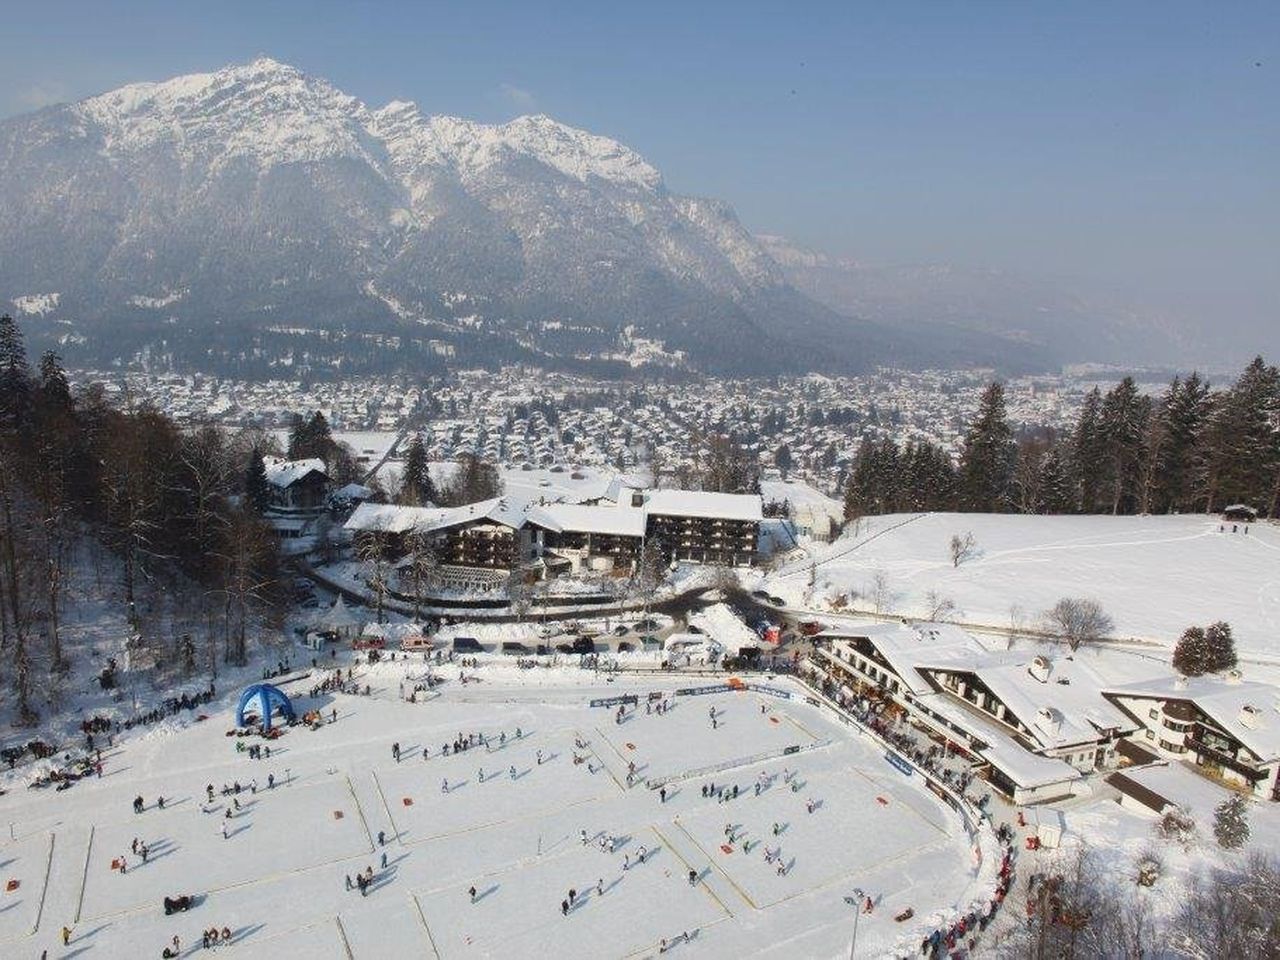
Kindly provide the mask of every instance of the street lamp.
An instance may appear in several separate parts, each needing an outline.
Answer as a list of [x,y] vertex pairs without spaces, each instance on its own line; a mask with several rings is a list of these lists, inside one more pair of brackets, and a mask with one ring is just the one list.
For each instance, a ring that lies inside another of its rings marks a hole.
[[845,903],[853,907],[855,913],[854,917],[853,936],[849,956],[851,960],[853,960],[856,947],[856,940],[859,916],[862,911],[862,906],[866,893],[860,888],[854,888],[851,896],[846,896],[843,898]]

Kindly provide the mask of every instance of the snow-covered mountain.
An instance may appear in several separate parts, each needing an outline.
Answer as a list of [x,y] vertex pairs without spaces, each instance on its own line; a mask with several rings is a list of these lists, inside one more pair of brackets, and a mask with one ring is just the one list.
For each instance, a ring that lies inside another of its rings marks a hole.
[[0,299],[55,304],[40,317],[59,328],[63,339],[107,358],[141,346],[188,356],[248,357],[292,350],[291,363],[320,363],[353,354],[356,343],[454,357],[460,362],[508,359],[578,362],[618,354],[625,330],[663,345],[659,353],[711,371],[847,368],[907,350],[886,329],[841,317],[797,292],[762,246],[723,203],[673,194],[655,168],[623,144],[535,115],[497,126],[426,113],[403,101],[374,110],[323,81],[268,58],[210,73],[132,85],[73,104],[57,106],[0,122]]

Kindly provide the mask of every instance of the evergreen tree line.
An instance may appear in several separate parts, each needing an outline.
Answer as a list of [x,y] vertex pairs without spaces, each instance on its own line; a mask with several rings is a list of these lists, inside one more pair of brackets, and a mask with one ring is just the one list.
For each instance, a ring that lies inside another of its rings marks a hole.
[[230,434],[211,425],[184,432],[169,417],[146,405],[112,404],[98,386],[73,393],[58,355],[47,351],[32,372],[18,325],[7,315],[0,318],[0,611],[0,655],[10,660],[21,716],[33,719],[31,672],[37,660],[59,674],[68,668],[59,629],[66,579],[73,573],[79,546],[87,537],[103,543],[119,560],[119,595],[134,633],[146,632],[142,606],[162,583],[165,589],[186,590],[208,605],[209,621],[216,622],[226,661],[244,663],[247,631],[254,618],[277,607],[281,580],[276,539],[258,512],[266,502],[266,480],[261,461],[269,442],[261,433]]
[[1086,396],[1074,429],[1059,434],[1043,431],[1016,436],[1008,420],[1002,384],[992,383],[984,390],[976,416],[964,436],[958,462],[929,441],[912,441],[901,448],[890,438],[864,440],[844,483],[845,519],[888,512],[934,510],[986,512],[1138,514],[1142,513],[1215,512],[1238,502],[1273,517],[1280,515],[1280,371],[1258,356],[1229,387],[1216,391],[1198,374],[1174,378],[1159,397],[1144,396],[1130,376],[1105,393],[1096,387]]

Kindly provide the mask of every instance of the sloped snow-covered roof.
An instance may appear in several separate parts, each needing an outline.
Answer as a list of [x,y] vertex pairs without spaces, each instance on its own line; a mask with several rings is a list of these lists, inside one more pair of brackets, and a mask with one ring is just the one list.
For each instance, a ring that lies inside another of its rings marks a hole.
[[971,634],[951,624],[933,623],[914,624],[892,623],[866,626],[832,627],[822,632],[821,637],[833,639],[866,637],[887,662],[906,687],[917,696],[933,692],[933,687],[916,668],[923,663],[938,664],[957,663],[962,664],[988,652]]
[[345,529],[355,532],[406,533],[410,531],[430,532],[478,520],[485,520],[520,529],[530,506],[525,502],[503,497],[461,506],[444,508],[361,503],[344,525]]
[[[1098,731],[1113,729],[1132,731],[1137,724],[1102,696],[1103,681],[1091,670],[1078,660],[1041,658],[1043,669],[1033,669],[1032,657],[1021,651],[1001,651],[959,660],[952,659],[937,665],[938,669],[967,672],[974,676],[1024,725],[1041,748],[1047,749],[1095,741]],[[926,671],[935,665],[926,660],[918,666]]]
[[758,522],[762,520],[762,501],[760,496],[747,494],[731,494],[701,491],[669,490],[654,490],[647,493],[645,507],[650,514],[701,517]]
[[730,607],[722,603],[718,603],[692,614],[688,618],[689,624],[696,627],[727,650],[737,653],[744,647],[760,646],[761,638],[746,625]]
[[1243,744],[1265,763],[1280,757],[1280,689],[1265,683],[1236,681],[1209,676],[1185,678],[1170,675],[1166,677],[1108,688],[1107,693],[1115,696],[1190,701],[1224,730]]
[[327,469],[324,461],[318,458],[312,458],[290,461],[272,457],[264,457],[264,467],[268,483],[282,489],[286,488],[314,471],[326,476]]
[[646,515],[644,510],[633,508],[563,504],[550,504],[531,508],[528,517],[529,521],[553,531],[604,534],[639,538],[644,536]]

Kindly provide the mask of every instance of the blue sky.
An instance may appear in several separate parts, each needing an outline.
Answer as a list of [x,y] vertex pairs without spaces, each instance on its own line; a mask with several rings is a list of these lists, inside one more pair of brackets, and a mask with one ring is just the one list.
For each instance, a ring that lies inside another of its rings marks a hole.
[[1086,291],[1109,290],[1212,328],[1256,335],[1280,329],[1280,3],[790,3],[498,4],[226,2],[74,3],[0,0],[0,117],[127,83],[210,69],[265,53],[330,81],[374,106],[396,98],[416,100],[424,109],[491,121],[536,111],[626,142],[660,167],[672,189],[727,199],[749,227],[875,263],[944,262],[1068,279]]

